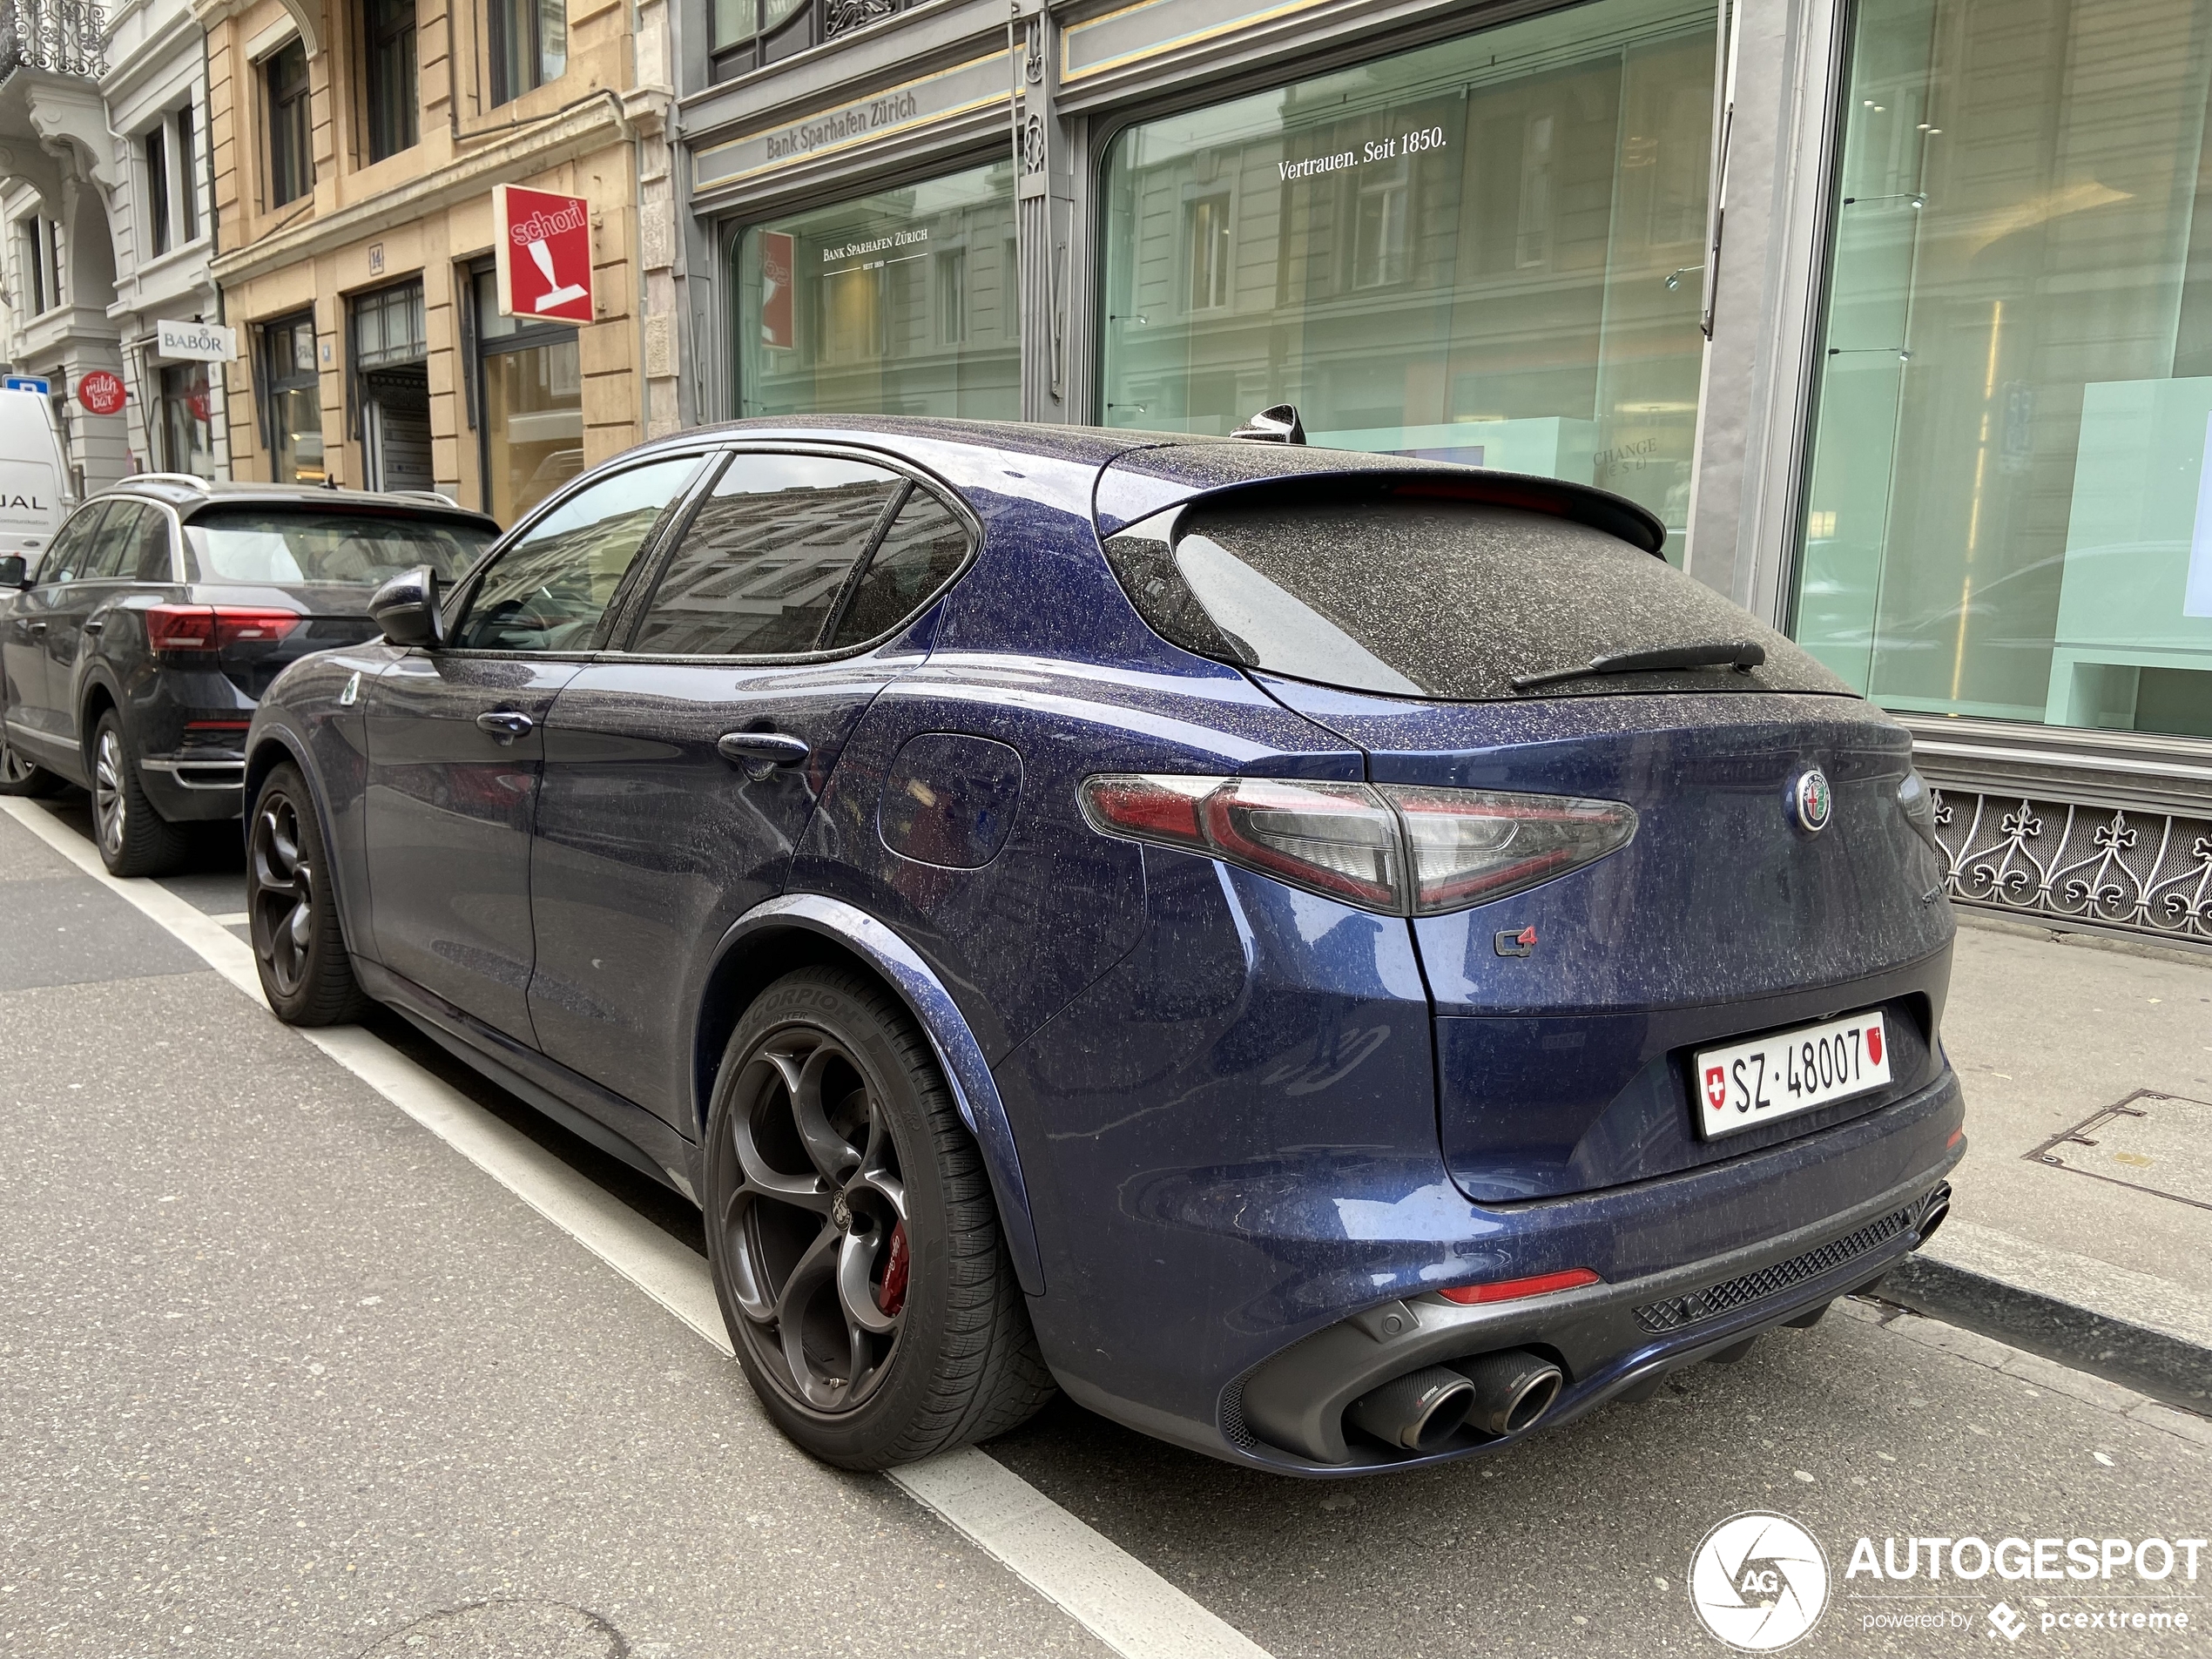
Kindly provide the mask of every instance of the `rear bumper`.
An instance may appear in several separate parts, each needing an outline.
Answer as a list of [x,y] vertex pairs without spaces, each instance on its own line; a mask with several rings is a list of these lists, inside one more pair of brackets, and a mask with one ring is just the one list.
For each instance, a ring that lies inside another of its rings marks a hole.
[[242,810],[244,759],[242,752],[196,749],[183,753],[139,757],[140,785],[159,814],[168,820],[217,820],[238,817]]
[[[1554,1405],[1527,1433],[1568,1421],[1675,1368],[1701,1361],[1872,1281],[1919,1245],[1950,1170],[1961,1156],[1959,1087],[1947,1069],[1932,1085],[1865,1119],[1722,1164],[1622,1189],[1475,1212],[1482,1255],[1509,1244],[1518,1274],[1588,1264],[1607,1282],[1516,1303],[1462,1307],[1412,1285],[1381,1303],[1372,1299],[1204,1386],[1216,1402],[1209,1421],[1117,1395],[1105,1378],[1076,1373],[1047,1348],[1062,1383],[1080,1403],[1145,1432],[1226,1460],[1288,1474],[1329,1476],[1401,1469],[1495,1451],[1524,1435],[1485,1439],[1467,1429],[1429,1453],[1398,1453],[1343,1433],[1342,1407],[1373,1386],[1423,1366],[1510,1348],[1534,1348],[1558,1360],[1567,1380]],[[1380,1310],[1413,1318],[1387,1338]]]

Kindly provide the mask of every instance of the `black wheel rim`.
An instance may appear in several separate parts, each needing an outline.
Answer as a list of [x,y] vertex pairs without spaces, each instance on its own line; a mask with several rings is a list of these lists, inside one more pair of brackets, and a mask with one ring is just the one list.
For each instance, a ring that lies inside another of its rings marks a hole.
[[10,786],[19,786],[29,781],[36,771],[34,765],[21,755],[6,737],[3,731],[0,731],[0,783]]
[[125,763],[118,732],[111,725],[99,732],[96,745],[93,772],[93,794],[97,830],[103,850],[111,860],[121,856],[126,832]]
[[274,792],[264,799],[257,810],[248,855],[249,909],[253,948],[269,979],[282,995],[294,995],[305,981],[312,939],[314,873],[303,855],[298,808],[287,795]]
[[907,1199],[895,1143],[868,1076],[846,1048],[824,1030],[787,1027],[763,1039],[742,1063],[725,1133],[715,1141],[718,1245],[747,1350],[783,1393],[812,1413],[838,1414],[855,1410],[873,1396],[887,1373],[906,1319],[908,1262]]

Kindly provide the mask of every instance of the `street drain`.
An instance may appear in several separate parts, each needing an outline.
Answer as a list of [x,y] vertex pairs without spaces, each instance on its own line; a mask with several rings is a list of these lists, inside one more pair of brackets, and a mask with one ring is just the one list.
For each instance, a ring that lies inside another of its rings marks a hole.
[[2082,1174],[2202,1209],[2212,1210],[2212,1103],[2140,1089],[2026,1155],[2029,1161]]
[[623,1659],[631,1652],[627,1642],[609,1622],[588,1610],[547,1601],[502,1598],[433,1613],[384,1636],[364,1652],[361,1659]]

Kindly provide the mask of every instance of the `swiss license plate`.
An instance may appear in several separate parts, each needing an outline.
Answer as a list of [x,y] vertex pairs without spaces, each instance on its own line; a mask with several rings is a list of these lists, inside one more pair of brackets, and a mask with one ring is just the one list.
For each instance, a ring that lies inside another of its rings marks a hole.
[[1884,1014],[1877,1011],[1779,1033],[1746,1043],[1698,1053],[1694,1060],[1701,1134],[1709,1140],[1739,1132],[1886,1085],[1892,1080]]

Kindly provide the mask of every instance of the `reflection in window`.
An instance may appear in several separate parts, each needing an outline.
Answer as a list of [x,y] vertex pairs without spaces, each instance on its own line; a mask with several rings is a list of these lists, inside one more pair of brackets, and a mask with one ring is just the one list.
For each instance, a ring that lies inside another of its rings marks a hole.
[[566,0],[488,0],[491,68],[491,102],[496,105],[508,102],[564,74],[567,63]]
[[[1866,0],[1858,8],[1794,627],[1806,648],[1880,701],[1904,711],[2212,738],[2212,516],[2201,489],[2212,428],[2212,8],[2201,0],[2161,0],[2133,10],[2096,3],[2057,14],[1945,0]],[[2083,73],[2101,63],[2128,65],[2123,74]]]
[[265,326],[262,331],[262,374],[266,438],[272,456],[272,478],[278,482],[322,483],[327,476],[320,408],[315,332],[312,312]]
[[417,142],[419,127],[415,8],[413,0],[366,0],[363,17],[364,86],[369,160],[379,161],[413,146]]
[[1019,415],[1019,282],[1014,231],[1013,168],[1002,162],[751,226],[734,238],[729,256],[736,275],[738,408],[743,416],[838,410],[1011,420]]
[[488,262],[471,271],[472,315],[478,351],[479,423],[484,509],[503,525],[510,525],[583,469],[583,429],[581,365],[577,330],[498,314],[496,273]]
[[307,59],[303,44],[295,38],[280,48],[263,62],[262,73],[269,142],[268,206],[274,208],[304,196],[314,183],[310,98]]
[[[1703,353],[1698,284],[1665,281],[1699,257],[1710,166],[1714,11],[1703,0],[1596,0],[1318,78],[1123,129],[1105,158],[1101,406],[1109,425],[1224,435],[1268,403],[1295,403],[1314,442],[1353,449],[1411,454],[1596,483],[1638,500],[1674,529],[1668,552],[1678,559],[1687,516]],[[1222,312],[1266,317],[1264,331],[1222,328]]]

